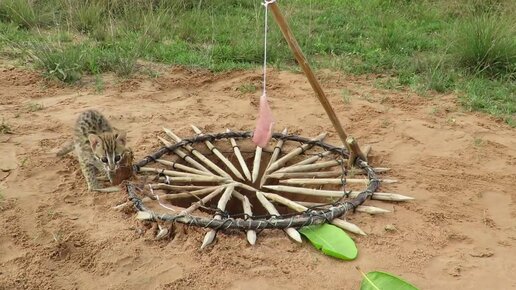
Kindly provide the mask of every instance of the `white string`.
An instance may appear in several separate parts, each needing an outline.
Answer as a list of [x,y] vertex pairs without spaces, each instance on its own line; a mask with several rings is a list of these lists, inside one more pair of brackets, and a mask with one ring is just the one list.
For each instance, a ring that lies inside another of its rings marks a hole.
[[261,4],[265,6],[264,23],[264,49],[263,70],[263,88],[262,95],[266,95],[266,75],[267,55],[267,46],[268,18],[268,5],[276,2],[276,0],[266,0]]
[[160,205],[161,206],[164,208],[175,212],[176,210],[170,207],[169,207],[162,203],[159,197],[159,195],[155,194],[151,185],[149,184],[150,191],[153,196],[154,194],[154,196]]

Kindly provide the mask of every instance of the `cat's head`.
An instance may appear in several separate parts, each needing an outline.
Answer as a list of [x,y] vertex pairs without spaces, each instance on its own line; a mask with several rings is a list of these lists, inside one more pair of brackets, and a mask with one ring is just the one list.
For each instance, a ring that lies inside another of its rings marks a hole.
[[102,163],[109,179],[112,182],[115,172],[120,166],[120,162],[123,158],[123,155],[126,150],[126,133],[122,131],[116,132],[107,132],[99,134],[90,134],[88,137],[90,144],[94,157]]

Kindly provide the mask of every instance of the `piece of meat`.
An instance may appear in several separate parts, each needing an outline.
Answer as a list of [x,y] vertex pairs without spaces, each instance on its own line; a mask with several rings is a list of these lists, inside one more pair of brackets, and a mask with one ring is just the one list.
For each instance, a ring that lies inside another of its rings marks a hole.
[[272,130],[274,123],[272,112],[268,104],[266,95],[264,94],[260,97],[259,110],[258,117],[252,140],[258,146],[263,148],[267,145],[271,138],[272,134]]

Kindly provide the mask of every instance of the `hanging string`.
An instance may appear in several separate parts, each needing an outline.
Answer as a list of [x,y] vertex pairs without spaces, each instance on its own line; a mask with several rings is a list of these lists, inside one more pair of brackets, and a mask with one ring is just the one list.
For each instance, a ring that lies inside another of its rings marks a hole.
[[265,6],[264,23],[264,48],[263,69],[263,89],[262,94],[266,96],[266,84],[267,78],[266,79],[267,58],[267,47],[268,19],[268,5],[276,2],[276,0],[266,0],[261,4]]

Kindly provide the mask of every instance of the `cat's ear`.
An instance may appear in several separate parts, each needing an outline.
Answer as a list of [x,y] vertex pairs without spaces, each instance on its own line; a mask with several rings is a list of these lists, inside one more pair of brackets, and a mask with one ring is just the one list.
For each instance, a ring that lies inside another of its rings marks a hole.
[[90,145],[93,151],[95,151],[95,150],[100,143],[101,141],[99,136],[94,134],[89,134],[88,137],[88,139],[90,143]]
[[116,141],[120,144],[125,145],[126,143],[126,132],[124,131],[120,131],[116,133],[115,134]]

